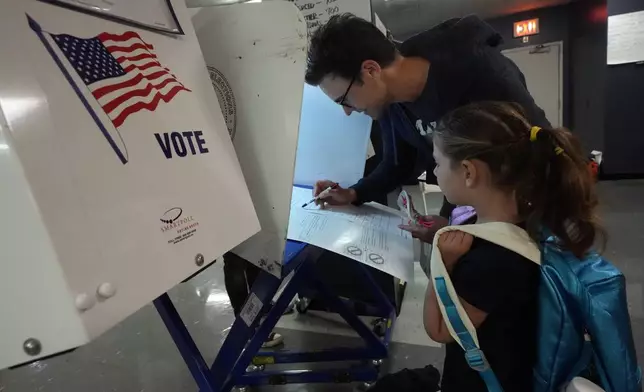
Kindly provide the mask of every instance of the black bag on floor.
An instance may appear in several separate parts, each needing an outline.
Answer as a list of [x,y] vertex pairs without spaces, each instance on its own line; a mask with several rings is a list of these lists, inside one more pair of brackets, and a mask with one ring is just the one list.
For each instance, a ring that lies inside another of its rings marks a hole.
[[367,391],[369,392],[389,392],[393,391],[404,392],[438,392],[440,389],[439,385],[440,381],[440,372],[433,366],[429,365],[424,368],[418,369],[404,369],[398,372],[386,375],[377,381],[375,385]]

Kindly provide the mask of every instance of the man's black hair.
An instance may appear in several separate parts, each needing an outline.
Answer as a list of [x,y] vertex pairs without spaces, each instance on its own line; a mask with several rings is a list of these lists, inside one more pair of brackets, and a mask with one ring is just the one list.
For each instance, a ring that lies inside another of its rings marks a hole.
[[307,69],[305,79],[308,84],[318,86],[323,78],[330,74],[350,80],[355,77],[357,82],[361,81],[359,74],[362,63],[366,60],[374,60],[383,68],[391,64],[396,59],[396,49],[394,44],[373,24],[352,14],[347,13],[333,16],[327,23],[316,30],[312,36],[308,53]]

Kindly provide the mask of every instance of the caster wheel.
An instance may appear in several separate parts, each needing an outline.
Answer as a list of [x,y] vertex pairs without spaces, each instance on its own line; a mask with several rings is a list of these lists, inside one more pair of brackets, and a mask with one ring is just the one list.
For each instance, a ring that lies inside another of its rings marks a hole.
[[308,308],[310,304],[310,300],[306,298],[300,298],[296,303],[295,308],[299,314],[305,314],[308,310]]
[[250,364],[246,369],[246,373],[261,372],[263,372],[265,369],[265,365],[256,365]]
[[373,331],[376,335],[380,337],[384,337],[386,333],[387,329],[387,321],[384,319],[378,319],[380,320],[376,320],[373,324]]
[[258,371],[258,367],[252,364],[251,364],[246,368],[246,372],[249,373],[250,373]]
[[354,388],[354,392],[366,392],[370,390],[375,384],[375,382],[365,382],[358,385]]

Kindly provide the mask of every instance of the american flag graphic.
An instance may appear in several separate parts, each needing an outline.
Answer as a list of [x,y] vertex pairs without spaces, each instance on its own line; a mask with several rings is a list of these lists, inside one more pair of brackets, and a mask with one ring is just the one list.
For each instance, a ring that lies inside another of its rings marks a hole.
[[[94,122],[122,163],[126,164],[129,160],[127,148],[119,130],[129,116],[139,111],[146,110],[154,112],[161,101],[168,103],[181,91],[190,92],[169,69],[162,65],[154,52],[154,47],[143,40],[138,33],[131,31],[120,34],[102,33],[92,38],[80,38],[67,34],[57,34],[46,31],[27,13],[28,24],[38,37]],[[95,109],[99,105],[104,114]]]
[[153,50],[153,46],[145,42],[136,32],[129,31],[122,34],[101,33],[94,38],[84,39],[65,34],[49,34],[53,40],[91,92],[116,128],[120,127],[130,115],[144,109],[154,111],[162,99],[166,104],[181,91],[189,91],[166,67],[162,66]]

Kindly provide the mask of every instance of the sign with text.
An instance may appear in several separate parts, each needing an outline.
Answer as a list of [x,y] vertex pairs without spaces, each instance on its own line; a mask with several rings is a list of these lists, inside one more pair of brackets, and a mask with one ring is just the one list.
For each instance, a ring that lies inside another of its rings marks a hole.
[[307,24],[307,28],[309,37],[319,27],[325,24],[332,16],[344,13],[350,13],[367,20],[371,21],[371,13],[370,2],[367,0],[290,0],[299,8],[302,13]]
[[528,36],[535,35],[540,33],[539,18],[532,19],[518,22],[514,22],[514,28],[513,30],[514,38],[516,38]]
[[618,15],[608,17],[608,32],[607,63],[611,65],[638,62],[644,61],[644,11],[630,13]]

